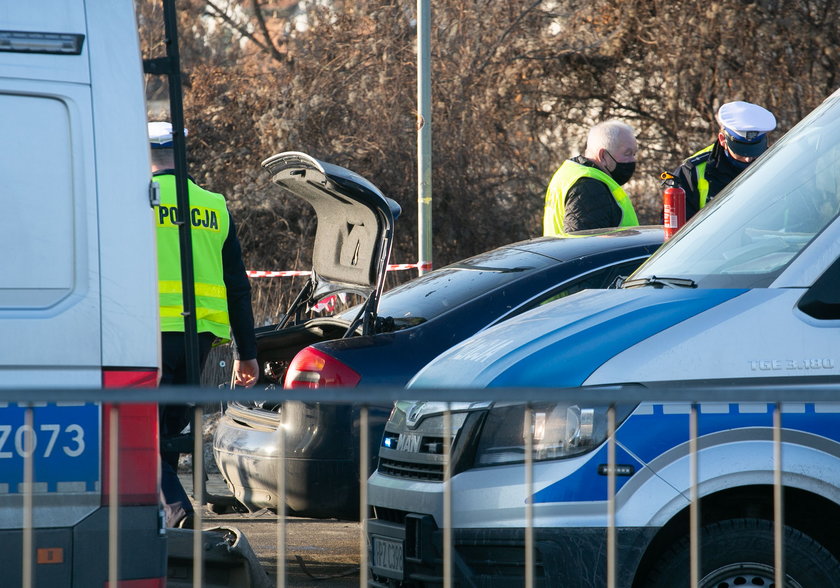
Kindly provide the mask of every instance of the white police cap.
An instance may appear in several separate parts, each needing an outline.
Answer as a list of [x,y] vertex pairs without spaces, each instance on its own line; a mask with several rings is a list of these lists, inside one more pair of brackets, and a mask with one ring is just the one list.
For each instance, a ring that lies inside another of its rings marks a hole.
[[755,157],[767,149],[767,140],[766,133],[775,129],[776,121],[774,115],[763,107],[751,103],[740,101],[726,103],[721,106],[716,117],[718,121],[724,129],[727,145],[736,154],[748,157]]
[[774,130],[776,126],[776,120],[773,114],[761,106],[742,101],[728,102],[721,106],[717,115],[718,122],[724,127],[746,139],[750,138],[747,133],[754,132],[758,134],[764,133]]
[[[152,149],[161,148],[172,148],[173,144],[172,127],[171,123],[163,121],[157,121],[147,123],[148,136]],[[184,135],[187,136],[188,132],[184,127]]]

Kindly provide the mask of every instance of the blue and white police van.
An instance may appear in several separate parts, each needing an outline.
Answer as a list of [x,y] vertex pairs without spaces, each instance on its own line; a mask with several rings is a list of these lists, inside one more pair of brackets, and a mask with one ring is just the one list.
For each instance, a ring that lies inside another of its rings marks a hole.
[[[103,587],[115,578],[121,587],[160,588],[166,584],[167,551],[159,501],[159,458],[156,403],[112,405],[95,402],[62,402],[57,390],[157,386],[160,361],[155,238],[150,192],[150,170],[142,66],[136,17],[132,0],[39,0],[1,3],[0,10],[0,128],[3,213],[0,217],[0,393],[0,586],[67,587]],[[31,404],[31,389],[56,389],[56,399]],[[111,454],[119,454],[117,492],[110,490]],[[119,533],[109,534],[110,516],[119,507]],[[112,425],[119,427],[115,446],[110,443]]]
[[[447,404],[416,402],[396,403],[382,441],[379,466],[369,481],[368,500],[374,514],[368,525],[372,586],[417,586],[442,584],[444,409],[451,408],[452,569],[456,586],[517,586],[523,579],[526,504],[532,504],[537,585],[575,587],[606,585],[608,501],[608,388],[635,383],[667,383],[788,382],[802,387],[802,401],[781,404],[781,465],[785,586],[840,586],[840,404],[809,401],[807,387],[810,382],[840,386],[840,93],[835,93],[770,149],[617,289],[584,292],[550,303],[480,333],[443,353],[413,378],[409,388],[581,387],[577,402]],[[774,585],[774,402],[740,402],[736,387],[731,399],[697,403],[697,486],[700,522],[700,586]],[[615,478],[616,586],[689,586],[691,494],[689,400],[615,406]],[[533,444],[533,491],[527,492],[524,459],[527,436]]]

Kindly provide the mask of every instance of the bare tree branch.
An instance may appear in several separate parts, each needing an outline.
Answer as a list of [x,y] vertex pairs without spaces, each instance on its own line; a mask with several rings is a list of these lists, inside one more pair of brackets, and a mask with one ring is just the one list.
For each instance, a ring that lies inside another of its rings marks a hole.
[[269,33],[259,0],[252,0],[252,6],[259,28],[262,33],[269,52],[274,59],[283,63],[285,57],[276,47]]
[[208,7],[212,9],[211,16],[221,19],[242,36],[248,39],[265,52],[271,54],[271,49],[265,46],[265,44],[258,39],[244,26],[234,20],[223,10],[212,1],[214,0],[205,0]]

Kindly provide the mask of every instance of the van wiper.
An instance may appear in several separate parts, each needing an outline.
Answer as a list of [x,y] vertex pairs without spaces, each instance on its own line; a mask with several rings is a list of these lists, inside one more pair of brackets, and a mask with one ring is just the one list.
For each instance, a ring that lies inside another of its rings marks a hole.
[[624,281],[621,288],[632,288],[650,286],[657,288],[669,287],[674,288],[697,288],[696,282],[689,278],[667,277],[660,277],[651,275],[643,278],[637,278]]

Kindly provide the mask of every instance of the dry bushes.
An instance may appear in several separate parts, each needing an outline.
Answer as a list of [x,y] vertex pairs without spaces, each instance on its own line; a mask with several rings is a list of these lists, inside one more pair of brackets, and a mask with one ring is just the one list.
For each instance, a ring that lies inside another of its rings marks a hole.
[[[561,160],[577,153],[592,122],[613,117],[625,119],[637,129],[641,148],[637,177],[628,185],[643,223],[660,223],[661,203],[658,175],[712,140],[714,111],[724,102],[741,98],[761,104],[777,113],[780,135],[837,87],[840,6],[831,0],[810,0],[793,4],[775,0],[601,0],[507,1],[437,0],[432,5],[434,262],[436,266],[512,241],[539,235],[545,186]],[[309,269],[307,242],[315,232],[310,209],[280,193],[260,168],[259,161],[279,151],[298,150],[360,172],[403,206],[393,262],[416,261],[416,72],[414,1],[299,2],[275,0],[184,0],[179,3],[183,69],[189,84],[184,93],[191,172],[205,185],[229,196],[250,269]],[[158,0],[139,0],[141,36],[147,56],[162,54],[162,27],[154,28]],[[301,14],[309,27],[299,31]]]

